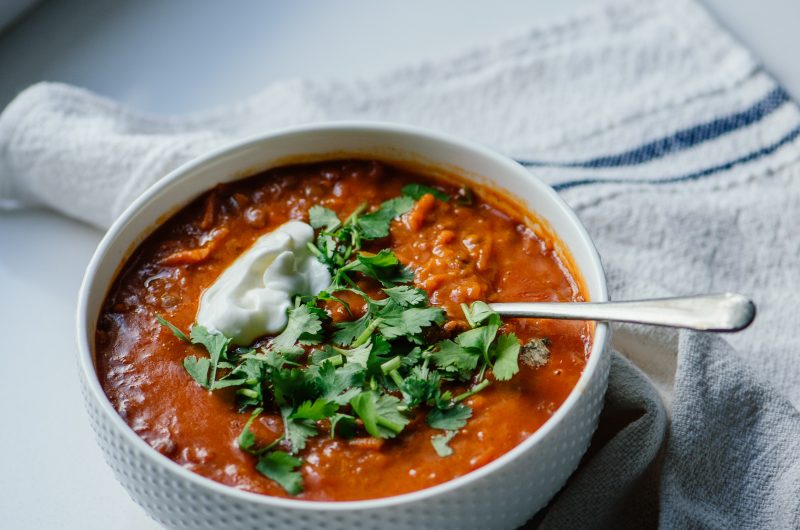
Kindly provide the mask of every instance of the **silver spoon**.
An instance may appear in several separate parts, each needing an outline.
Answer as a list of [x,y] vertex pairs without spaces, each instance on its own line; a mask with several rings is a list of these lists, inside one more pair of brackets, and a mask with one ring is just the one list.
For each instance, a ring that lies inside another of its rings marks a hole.
[[631,301],[552,303],[493,303],[488,305],[495,311],[502,316],[576,320],[613,321],[682,328],[704,331],[733,332],[745,329],[755,318],[756,308],[753,302],[742,295],[733,293],[716,294]]

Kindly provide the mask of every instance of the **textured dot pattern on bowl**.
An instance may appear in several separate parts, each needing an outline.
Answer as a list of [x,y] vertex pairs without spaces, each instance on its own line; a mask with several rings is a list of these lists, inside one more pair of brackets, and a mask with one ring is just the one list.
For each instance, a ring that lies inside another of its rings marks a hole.
[[580,397],[573,409],[546,438],[541,440],[534,451],[519,456],[513,464],[461,487],[420,499],[381,507],[346,508],[356,503],[341,503],[339,508],[330,507],[333,503],[315,503],[318,507],[309,508],[307,503],[296,503],[297,507],[273,506],[248,499],[240,500],[175,476],[167,467],[152,463],[141,447],[134,447],[103,419],[103,413],[90,397],[84,380],[84,396],[91,423],[107,462],[133,499],[161,524],[170,528],[215,529],[220,528],[262,530],[266,528],[309,530],[320,528],[392,528],[405,529],[434,528],[515,528],[522,524],[549,501],[576,468],[596,426],[604,397],[610,356],[604,354],[598,376]]
[[152,231],[156,223],[217,183],[234,180],[303,155],[308,160],[329,158],[343,153],[393,161],[405,161],[455,169],[469,177],[511,192],[550,226],[569,251],[592,300],[607,300],[605,277],[594,246],[576,216],[551,189],[514,162],[480,146],[451,137],[409,127],[385,124],[342,123],[299,127],[251,139],[181,167],[157,183],[124,212],[102,240],[89,266],[80,292],[78,312],[78,361],[83,395],[90,421],[106,460],[131,497],[157,521],[170,528],[212,529],[317,528],[514,528],[524,523],[548,502],[565,483],[587,449],[599,417],[608,380],[610,358],[606,350],[608,326],[598,323],[586,369],[566,401],[540,429],[518,446],[496,460],[464,476],[430,488],[400,496],[353,502],[314,502],[270,497],[237,490],[190,472],[152,449],[129,428],[105,396],[95,372],[93,349],[94,331],[99,309],[119,267],[129,251]]

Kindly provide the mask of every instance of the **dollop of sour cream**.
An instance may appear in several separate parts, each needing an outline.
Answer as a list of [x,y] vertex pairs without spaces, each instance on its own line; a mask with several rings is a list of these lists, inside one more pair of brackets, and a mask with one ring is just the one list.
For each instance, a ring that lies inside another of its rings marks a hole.
[[250,345],[256,338],[281,332],[287,324],[287,310],[291,307],[294,295],[315,295],[329,286],[331,277],[327,267],[318,261],[307,248],[307,244],[313,240],[314,232],[310,225],[299,221],[289,221],[268,234],[262,236],[247,250],[234,261],[201,296],[196,322],[212,331],[217,331],[232,339],[233,344]]

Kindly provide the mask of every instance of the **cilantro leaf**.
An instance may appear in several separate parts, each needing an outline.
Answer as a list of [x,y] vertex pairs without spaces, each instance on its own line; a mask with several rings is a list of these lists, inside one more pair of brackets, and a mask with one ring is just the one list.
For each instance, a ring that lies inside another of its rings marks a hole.
[[475,301],[469,306],[462,304],[461,307],[468,322],[470,327],[474,328],[478,326],[492,315],[497,315],[484,301]]
[[362,421],[367,432],[373,436],[381,438],[392,438],[401,432],[410,420],[399,411],[398,406],[402,403],[399,399],[389,394],[378,394],[373,391],[366,391],[351,399],[350,404],[354,411]]
[[414,205],[414,201],[411,197],[401,196],[382,203],[379,209],[374,212],[358,217],[357,224],[361,234],[364,239],[376,239],[388,236],[390,224],[393,219],[410,211]]
[[393,215],[393,217],[398,217],[412,210],[414,206],[414,201],[409,198],[404,196],[400,196],[386,201],[381,204],[381,210],[390,211]]
[[375,268],[388,268],[396,266],[400,263],[393,251],[388,249],[382,249],[378,254],[361,251],[357,253],[355,260],[342,267],[341,271],[348,272],[358,272],[367,275],[377,275],[373,270]]
[[[420,363],[423,362],[423,354],[422,350],[419,346],[415,346],[407,352],[402,356],[401,361],[402,366],[406,368],[411,368]],[[376,339],[380,338],[385,341],[382,336],[377,336]]]
[[374,335],[371,339],[373,343],[372,350],[372,355],[376,357],[382,357],[387,355],[391,352],[392,348],[390,344],[383,336],[379,335]]
[[213,362],[216,363],[221,358],[225,358],[225,354],[231,341],[219,332],[211,331],[200,325],[195,325],[191,327],[190,338],[191,343],[203,345],[208,352]]
[[291,416],[293,412],[293,408],[284,406],[280,408],[284,424],[284,437],[289,443],[291,447],[291,452],[295,454],[304,449],[308,438],[316,436],[318,432],[316,425],[313,421],[304,419],[292,419]]
[[260,407],[255,409],[243,428],[237,440],[240,449],[257,456],[261,455],[275,447],[284,438],[282,436],[276,439],[263,448],[257,449],[255,448],[256,440],[255,434],[250,429],[250,427],[254,421],[264,410]]
[[288,349],[294,346],[298,340],[309,343],[318,343],[321,339],[319,334],[322,329],[322,324],[319,315],[311,310],[306,304],[293,308],[288,311],[288,321],[285,329],[278,335],[274,339],[272,344],[274,348],[281,350]]
[[407,185],[402,188],[402,193],[418,201],[423,195],[430,194],[441,201],[448,202],[450,198],[447,194],[433,187],[415,183]]
[[481,354],[488,363],[490,347],[495,338],[501,323],[500,317],[496,314],[491,314],[486,325],[474,328],[460,334],[456,338],[456,343],[464,349],[470,350]]
[[308,359],[312,365],[317,365],[321,366],[324,364],[335,366],[342,364],[342,356],[329,345],[324,345],[322,349],[313,349]]
[[357,347],[347,350],[343,349],[337,350],[346,357],[346,362],[356,364],[366,369],[368,367],[368,363],[372,350],[372,345],[371,341],[367,341],[367,342]]
[[434,428],[445,430],[455,430],[460,429],[466,425],[466,420],[472,416],[472,409],[464,404],[459,403],[449,409],[434,409],[428,414],[427,419],[428,425]]
[[256,465],[256,469],[262,474],[278,483],[289,495],[296,495],[302,493],[303,489],[302,476],[298,469],[302,464],[302,460],[282,451],[273,451],[261,457]]
[[[216,380],[216,374],[219,361],[227,358],[227,350],[232,340],[217,332],[208,331],[204,326],[195,325],[191,327],[190,338],[191,343],[203,345],[209,354],[210,358],[210,371],[205,388],[209,388]],[[186,359],[183,366],[186,368]],[[198,361],[194,364],[203,364]],[[190,365],[193,362],[189,361]]]
[[327,266],[331,273],[344,264],[342,258],[337,252],[337,242],[334,236],[325,232],[321,232],[317,237],[315,244],[308,243],[307,247],[317,258],[320,262]]
[[332,337],[333,342],[342,346],[348,346],[360,335],[365,331],[369,323],[371,315],[367,312],[356,320],[336,323],[334,327],[336,330]]
[[444,340],[437,343],[437,350],[433,352],[432,359],[438,368],[448,371],[469,372],[474,370],[480,357],[475,352],[466,349],[451,340]]
[[399,309],[392,308],[382,313],[379,328],[382,334],[386,339],[390,339],[405,336],[414,342],[421,342],[419,336],[424,329],[434,324],[440,324],[444,319],[444,312],[441,308],[435,307],[427,307],[423,308],[417,308]]
[[[211,390],[217,390],[230,387],[237,386],[241,386],[246,380],[242,378],[222,378],[216,381],[211,384]],[[219,366],[221,368],[223,363],[220,363]]]
[[337,432],[337,428],[339,435],[345,438],[352,438],[355,434],[356,428],[355,419],[352,415],[337,413],[330,420],[331,438],[333,438]]
[[377,280],[383,285],[387,287],[391,287],[398,283],[406,283],[413,280],[413,272],[402,265],[392,250],[384,249],[376,254],[372,254],[364,252],[359,252],[355,260],[340,270],[346,272],[358,272],[370,278]]
[[185,342],[190,342],[190,339],[176,326],[168,321],[160,314],[156,314],[156,319],[162,326],[166,326],[172,332],[174,336],[181,340]]
[[188,374],[204,389],[209,389],[209,376],[210,360],[204,357],[198,359],[196,356],[192,355],[184,358],[183,365]]
[[439,435],[435,435],[431,437],[431,442],[435,450],[440,457],[446,457],[452,455],[453,449],[448,444],[457,433],[457,430],[451,430]]
[[290,369],[274,369],[271,374],[271,379],[273,394],[277,403],[282,407],[293,405],[298,405],[304,401],[311,400],[316,398],[317,390],[313,376],[309,371],[298,368]]
[[289,419],[304,419],[318,421],[329,417],[335,414],[339,407],[337,403],[322,398],[318,398],[313,402],[309,400],[302,403],[289,417]]
[[514,333],[500,335],[497,339],[493,353],[494,357],[494,363],[492,371],[496,379],[503,381],[509,380],[519,371],[518,360],[520,349],[520,342]]
[[262,411],[260,408],[253,412],[243,428],[238,438],[238,444],[241,449],[249,452],[254,447],[256,440],[255,434],[250,430],[250,426]]
[[378,416],[377,420],[378,428],[388,437],[393,437],[401,431],[410,422],[410,418],[404,415],[398,408],[401,404],[401,400],[396,397],[389,394],[383,394],[378,396],[376,404],[376,408]]
[[401,307],[414,307],[424,303],[427,304],[428,300],[427,294],[422,290],[411,286],[402,285],[383,289],[383,292],[387,294],[389,300],[391,300]]
[[314,229],[323,228],[327,232],[331,232],[337,229],[342,224],[335,212],[327,208],[317,205],[316,205],[309,209],[309,223]]
[[403,382],[400,389],[409,407],[412,408],[430,402],[437,403],[441,398],[440,384],[441,379],[438,373],[430,370],[426,367],[418,365],[413,367],[410,374]]
[[376,396],[374,392],[367,391],[359,394],[351,399],[350,404],[353,410],[363,422],[366,430],[375,437],[383,437],[378,430],[377,419]]
[[319,368],[315,382],[321,393],[321,398],[341,405],[345,405],[360,392],[360,388],[363,384],[364,380],[364,372],[359,365],[353,363],[349,363],[339,368],[335,368],[330,362],[322,364]]
[[[249,406],[261,407],[264,403],[264,387],[263,382],[266,377],[267,369],[264,362],[253,357],[247,358],[229,373],[229,377],[233,378],[237,378],[240,387],[236,392],[237,401],[242,411]],[[215,383],[212,389],[212,391],[225,386],[220,384],[226,380],[223,378]]]

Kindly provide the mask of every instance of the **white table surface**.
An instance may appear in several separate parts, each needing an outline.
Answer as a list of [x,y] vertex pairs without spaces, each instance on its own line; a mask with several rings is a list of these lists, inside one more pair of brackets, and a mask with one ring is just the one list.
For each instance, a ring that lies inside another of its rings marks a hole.
[[[0,108],[25,86],[40,80],[62,81],[83,86],[148,112],[177,114],[223,104],[254,93],[272,80],[287,77],[367,75],[422,58],[448,54],[542,19],[562,14],[593,0],[541,0],[433,2],[414,0],[393,3],[350,0],[335,2],[216,2],[144,0],[126,2],[47,0],[0,36]],[[105,464],[92,436],[80,399],[74,359],[74,307],[82,273],[102,233],[45,211],[0,213],[0,323],[4,380],[0,387],[0,528],[157,528],[128,497]],[[747,43],[796,98],[800,97],[800,65],[795,57],[800,45],[800,3],[795,0],[706,0],[719,19]]]

